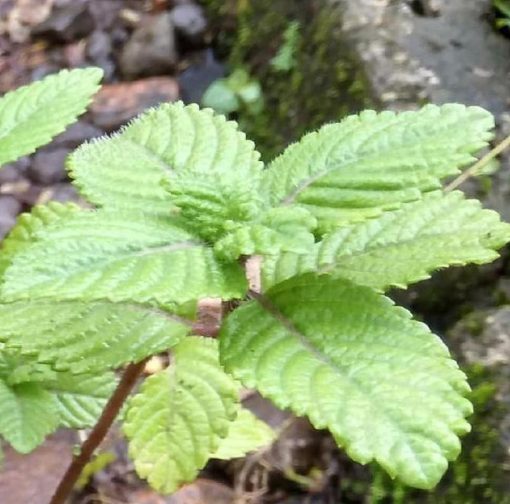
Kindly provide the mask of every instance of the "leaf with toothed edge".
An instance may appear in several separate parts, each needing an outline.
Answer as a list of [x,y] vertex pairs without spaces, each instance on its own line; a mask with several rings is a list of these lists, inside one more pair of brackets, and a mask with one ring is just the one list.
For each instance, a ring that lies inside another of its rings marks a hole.
[[367,463],[375,459],[393,476],[414,487],[429,489],[437,483],[446,470],[448,461],[456,458],[460,451],[459,435],[469,432],[470,427],[464,418],[472,412],[471,404],[463,397],[469,390],[465,377],[451,358],[444,344],[421,323],[414,321],[406,310],[393,306],[391,300],[366,287],[356,285],[346,280],[306,274],[276,285],[265,294],[240,307],[227,318],[220,332],[220,358],[226,369],[248,387],[255,388],[282,408],[289,408],[299,415],[307,415],[315,428],[328,428],[338,442],[356,462]]
[[212,109],[200,109],[194,104],[185,106],[181,101],[147,111],[116,135],[84,145],[71,155],[68,165],[73,182],[91,202],[101,207],[137,209],[165,214],[172,208],[172,202],[167,190],[160,184],[174,174],[186,172],[197,177],[208,175],[237,174],[246,178],[253,178],[254,186],[258,185],[262,165],[252,142],[247,140],[244,134],[237,129],[237,124],[213,113]]
[[56,404],[49,392],[45,390],[37,383],[24,383],[13,385],[8,384],[0,376],[0,435],[14,447],[18,452],[27,453],[43,442],[45,437],[57,428],[59,420]]
[[242,267],[235,263],[228,264],[217,260],[212,249],[169,217],[159,216],[132,211],[104,210],[84,211],[73,213],[33,233],[32,243],[25,245],[11,257],[3,278],[2,293],[5,300],[38,299],[50,297],[55,299],[93,301],[106,299],[114,302],[163,303],[183,303],[203,297],[220,297],[227,299],[242,296],[247,288]]
[[262,190],[269,195],[274,206],[297,203],[308,208],[319,221],[319,227],[324,233],[336,227],[376,217],[386,210],[398,208],[402,203],[419,199],[422,192],[440,188],[440,179],[459,173],[459,169],[474,161],[473,153],[484,147],[493,135],[494,119],[490,113],[478,107],[466,107],[455,103],[441,106],[428,105],[417,111],[408,111],[400,113],[367,111],[348,117],[339,123],[325,125],[319,130],[305,136],[272,162],[264,174]]
[[327,272],[382,291],[394,286],[403,287],[429,277],[432,271],[451,265],[480,264],[491,262],[500,255],[495,251],[510,240],[510,225],[502,222],[496,212],[482,209],[477,200],[466,200],[460,191],[447,194],[435,192],[424,196],[422,200],[406,204],[398,211],[387,212],[378,218],[359,224],[344,227],[324,236],[323,240],[315,245],[313,250],[305,254],[285,253],[278,256],[265,256],[262,271],[263,286],[267,288],[288,278],[307,271]]
[[270,445],[277,438],[277,433],[267,424],[259,419],[250,411],[245,408],[241,407],[234,421],[230,424],[227,436],[221,440],[218,448],[211,456],[211,458],[226,460],[242,457],[249,453]]
[[99,82],[104,74],[100,68],[88,68],[86,69],[64,70],[55,75],[51,75],[37,82],[19,88],[4,95],[0,100],[0,165],[13,161],[22,156],[30,154],[37,148],[47,143],[55,136],[60,133],[80,115],[84,112],[93,95],[99,88]]
[[139,475],[147,480],[158,492],[171,493],[181,485],[193,480],[210,457],[219,447],[221,438],[227,435],[230,423],[235,419],[238,407],[238,387],[235,381],[223,371],[218,361],[217,341],[209,338],[188,337],[173,349],[173,361],[169,368],[151,376],[144,383],[140,392],[129,401],[123,428],[129,442],[129,451]]
[[40,362],[51,363],[56,370],[71,370],[75,373],[81,373],[113,369],[130,362],[137,362],[148,356],[167,350],[181,341],[191,329],[191,322],[155,306],[124,303],[67,301],[56,303],[52,300],[25,300],[12,303],[0,304],[0,342],[4,342],[7,349],[18,350],[25,356],[36,356]]

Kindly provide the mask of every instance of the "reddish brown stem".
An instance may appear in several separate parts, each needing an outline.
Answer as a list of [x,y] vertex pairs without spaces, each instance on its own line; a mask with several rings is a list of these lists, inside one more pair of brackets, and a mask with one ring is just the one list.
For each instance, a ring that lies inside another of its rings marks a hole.
[[85,465],[88,463],[96,449],[101,443],[118,414],[126,399],[135,385],[138,378],[142,372],[148,359],[148,358],[136,364],[129,364],[126,368],[116,389],[110,398],[96,424],[83,444],[79,454],[74,457],[72,462],[61,480],[49,504],[64,504],[69,497]]

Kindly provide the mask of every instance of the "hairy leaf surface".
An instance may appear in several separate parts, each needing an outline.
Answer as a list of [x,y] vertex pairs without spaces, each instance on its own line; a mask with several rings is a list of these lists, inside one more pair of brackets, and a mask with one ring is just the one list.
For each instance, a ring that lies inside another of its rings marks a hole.
[[4,275],[3,295],[10,300],[49,297],[61,299],[77,299],[87,301],[107,299],[114,302],[133,301],[143,303],[153,301],[160,303],[181,303],[207,296],[229,298],[242,296],[246,284],[241,266],[234,264],[224,264],[216,259],[212,249],[167,217],[132,212],[109,210],[77,212],[44,228],[33,232],[33,243],[14,254]]
[[276,432],[266,423],[258,419],[255,415],[245,408],[240,408],[236,419],[230,424],[227,437],[221,439],[219,447],[211,456],[211,458],[227,460],[244,456],[249,453],[271,444],[276,439]]
[[277,256],[281,252],[309,253],[313,247],[315,240],[313,232],[317,224],[316,219],[306,209],[296,206],[286,208],[273,208],[264,213],[261,218],[252,223],[236,227],[217,242],[214,248],[218,255],[228,260],[234,260],[242,255],[265,254]]
[[254,149],[254,144],[246,139],[245,135],[237,130],[237,124],[215,114],[209,109],[200,110],[196,105],[185,106],[179,102],[172,104],[165,104],[155,109],[150,110],[134,121],[119,134],[109,138],[84,145],[71,156],[69,164],[71,175],[82,193],[95,205],[114,208],[142,209],[167,214],[172,207],[171,198],[161,182],[180,172],[187,172],[196,176],[231,174],[242,174],[246,177],[252,177],[257,185],[261,167],[258,154]]
[[228,317],[220,334],[220,353],[223,364],[246,386],[256,388],[282,408],[290,408],[299,415],[307,415],[316,428],[329,428],[337,441],[356,462],[365,463],[376,460],[393,476],[397,476],[406,484],[420,488],[431,488],[438,482],[447,467],[447,461],[455,459],[460,451],[459,435],[470,430],[464,417],[472,412],[471,404],[463,396],[469,389],[464,375],[450,357],[444,344],[422,324],[414,321],[406,310],[393,306],[390,300],[366,287],[358,286],[348,281],[307,274],[289,280],[272,288],[266,295],[239,308]]
[[399,211],[387,212],[378,218],[360,224],[345,227],[325,236],[312,252],[305,255],[289,254],[265,258],[262,269],[263,283],[266,288],[297,274],[307,271],[327,272],[382,291],[392,286],[403,287],[429,277],[431,272],[443,267],[470,263],[483,264],[494,260],[500,255],[495,251],[510,240],[510,224],[501,222],[496,212],[481,209],[478,200],[465,200],[461,192],[446,193],[435,192],[425,196],[422,200],[404,205]]
[[401,203],[418,199],[422,191],[436,189],[440,186],[439,179],[458,173],[458,169],[474,161],[473,153],[485,146],[492,137],[490,131],[495,124],[492,115],[481,108],[450,104],[441,106],[427,105],[417,112],[410,111],[401,113],[365,111],[358,115],[350,116],[339,123],[326,125],[316,132],[310,133],[291,146],[270,165],[264,176],[263,190],[269,194],[274,206],[298,203],[306,206],[319,219],[321,230],[326,231],[339,226],[375,217],[385,210],[397,208]]
[[217,450],[222,437],[226,436],[230,425],[237,413],[237,383],[222,370],[218,360],[218,346],[216,340],[197,337],[188,337],[175,348],[173,354],[174,359],[169,368],[150,377],[145,381],[140,392],[132,398],[129,404],[123,429],[129,440],[129,451],[139,475],[147,479],[156,490],[166,493],[174,492],[180,485],[193,480],[212,454]]
[[9,348],[18,349],[25,355],[34,355],[42,362],[49,362],[58,370],[71,370],[76,373],[114,369],[125,363],[139,361],[148,356],[171,348],[184,338],[190,330],[190,322],[158,308],[146,305],[118,304],[107,302],[96,302],[88,303],[69,301],[56,303],[52,300],[41,299],[0,304],[0,338]]
[[4,164],[31,153],[38,147],[47,143],[56,135],[60,133],[84,111],[92,96],[99,88],[98,84],[102,76],[102,71],[96,67],[86,69],[64,70],[57,74],[49,76],[40,81],[19,88],[4,95],[0,100],[0,165]]

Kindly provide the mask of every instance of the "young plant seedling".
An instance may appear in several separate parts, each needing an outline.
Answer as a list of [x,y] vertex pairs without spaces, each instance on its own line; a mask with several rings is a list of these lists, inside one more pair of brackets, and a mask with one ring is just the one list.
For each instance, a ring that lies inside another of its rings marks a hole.
[[[151,109],[116,134],[81,146],[68,159],[68,170],[74,184],[94,208],[84,209],[72,204],[48,203],[22,216],[4,244],[1,257],[0,352],[0,435],[19,452],[30,452],[58,427],[94,427],[51,501],[64,503],[85,463],[104,436],[142,372],[146,359],[161,352],[170,352],[170,366],[148,377],[127,403],[122,420],[136,470],[159,492],[170,493],[193,479],[210,458],[236,458],[271,441],[274,433],[239,403],[239,387],[254,388],[277,405],[309,418],[315,427],[329,430],[340,447],[361,464],[376,461],[392,476],[415,488],[434,488],[461,448],[459,437],[469,431],[468,382],[440,339],[406,310],[395,305],[384,293],[392,287],[404,288],[449,265],[482,264],[498,258],[497,250],[510,240],[510,225],[458,191],[444,191],[442,181],[458,174],[492,138],[493,117],[482,108],[451,104],[402,113],[365,111],[307,135],[264,168],[255,147],[233,123],[207,109],[175,103]],[[64,73],[4,97],[1,107],[0,159],[6,162],[42,143],[80,112],[97,85],[97,69]],[[216,340],[195,333],[197,304],[212,296],[235,306],[224,319]],[[261,289],[250,289],[244,265],[259,258]],[[45,93],[52,93],[52,108],[45,110]],[[117,387],[113,371],[125,369]],[[31,106],[21,115],[19,104]],[[44,135],[37,129],[43,116]]]

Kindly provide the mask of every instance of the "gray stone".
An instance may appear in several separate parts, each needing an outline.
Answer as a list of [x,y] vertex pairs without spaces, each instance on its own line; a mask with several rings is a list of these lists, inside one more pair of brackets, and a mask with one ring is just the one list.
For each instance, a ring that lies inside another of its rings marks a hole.
[[16,220],[16,216],[21,212],[22,208],[21,204],[14,196],[8,195],[0,195],[0,238],[3,238],[11,229],[14,225]]
[[500,308],[474,312],[459,322],[448,334],[448,342],[452,347],[460,361],[464,365],[476,365],[481,366],[489,372],[496,387],[495,398],[500,406],[502,417],[498,422],[498,426],[504,451],[507,455],[506,465],[508,472],[509,491],[510,489],[510,306],[505,306]]
[[66,176],[65,165],[65,161],[69,153],[69,149],[61,147],[56,149],[39,151],[35,155],[27,173],[31,180],[38,184],[45,185],[50,185],[65,180]]
[[197,43],[201,41],[207,26],[207,22],[202,8],[195,4],[183,4],[175,7],[171,12],[172,19],[176,30],[185,40],[191,43]]
[[137,76],[146,76],[166,74],[173,70],[178,60],[178,54],[176,49],[174,28],[170,13],[166,13],[145,17],[140,26],[135,30],[127,43],[124,47],[120,57],[120,68],[123,75],[128,78],[133,78]]
[[67,130],[53,139],[52,143],[52,147],[65,147],[68,149],[74,149],[84,142],[103,135],[104,131],[89,123],[84,121],[78,121],[65,129]]
[[33,30],[34,35],[46,38],[60,42],[69,42],[80,39],[88,35],[95,27],[94,19],[87,6],[84,2],[75,1],[70,3],[66,3],[61,6],[56,6],[47,19]]

